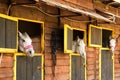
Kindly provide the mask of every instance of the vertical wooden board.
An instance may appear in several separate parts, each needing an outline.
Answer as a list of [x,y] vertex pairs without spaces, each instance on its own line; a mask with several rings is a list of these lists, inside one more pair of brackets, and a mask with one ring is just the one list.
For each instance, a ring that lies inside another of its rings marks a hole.
[[33,71],[33,76],[32,80],[41,80],[41,76],[42,78],[41,74],[42,64],[41,66],[42,61],[41,56],[37,56],[33,58],[33,69],[32,73]]
[[97,45],[101,45],[101,29],[96,28],[92,27],[91,28],[91,43]]
[[80,56],[75,56],[77,57],[73,57],[76,58],[76,66],[75,64],[76,68],[76,76],[75,74],[76,77],[77,78],[73,80],[81,80],[81,75],[82,77],[81,70],[81,63]]
[[0,17],[0,48],[5,48],[5,19]]
[[109,65],[110,67],[108,71],[109,75],[110,73],[109,78],[112,80],[113,78],[113,62],[112,57],[112,53],[109,53],[109,57],[108,55],[109,62],[107,63],[111,63]]
[[16,37],[17,33],[17,22],[15,21],[10,20],[6,19],[6,48],[11,48],[16,49],[17,48],[16,45],[17,37],[16,39],[17,35]]
[[84,59],[80,56],[72,56],[72,80],[85,80],[85,67],[83,65],[84,63]]
[[12,37],[12,42],[11,45],[12,43],[12,48],[16,49],[17,47],[17,22],[16,21],[12,21],[12,27],[11,25],[12,30],[11,28],[12,33],[11,31]]
[[67,29],[67,50],[72,50],[72,46],[73,36],[73,30],[72,30],[68,28]]
[[110,51],[106,50],[102,50],[101,53],[102,51],[101,56],[101,80],[113,80],[113,67],[112,54]]
[[106,64],[107,66],[106,62],[107,64],[106,55],[104,52],[105,51],[100,51],[102,52],[101,55],[101,75],[102,79],[101,77],[102,80],[106,80],[106,72],[105,74],[106,71],[106,66],[107,68]]
[[72,63],[71,68],[72,66],[72,74],[71,77],[72,75],[72,80],[76,80],[76,58],[75,60],[74,56],[70,57],[72,58],[72,62],[70,63]]
[[81,79],[81,80],[85,80],[85,68],[84,63],[85,65],[85,60],[81,55],[80,57],[81,65],[80,63],[81,69],[81,76],[82,74]]
[[39,67],[41,67],[41,62],[42,64],[41,60],[41,56],[34,56],[33,58],[25,56],[18,56],[17,59],[17,76],[16,74],[17,80],[41,80],[42,79],[41,76],[41,68],[39,71]]
[[32,72],[33,66],[33,58],[31,57],[26,56],[26,60],[27,64],[26,62],[27,67],[26,65],[26,70],[27,76],[26,74],[27,79],[25,80],[32,80],[33,76],[32,78],[33,74],[33,70]]
[[21,56],[17,56],[17,66],[16,64],[17,68],[16,70],[17,70],[16,74],[17,72],[16,76],[17,80],[27,80],[26,75],[27,75],[26,70],[26,57]]

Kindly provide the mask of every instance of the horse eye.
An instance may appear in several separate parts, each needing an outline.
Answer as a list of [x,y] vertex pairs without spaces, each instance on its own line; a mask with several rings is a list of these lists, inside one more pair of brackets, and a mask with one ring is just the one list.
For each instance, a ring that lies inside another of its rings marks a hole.
[[26,42],[24,41],[26,40],[22,39],[23,42]]

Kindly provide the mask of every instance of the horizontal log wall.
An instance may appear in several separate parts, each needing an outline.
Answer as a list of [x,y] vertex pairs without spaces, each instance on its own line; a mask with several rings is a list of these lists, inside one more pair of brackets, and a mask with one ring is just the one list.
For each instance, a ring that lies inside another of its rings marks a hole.
[[[115,46],[114,59],[114,77],[115,79],[113,80],[120,80],[120,38],[118,38],[116,48]],[[107,27],[105,28],[110,28],[114,30],[114,37],[117,38],[120,34],[120,26],[118,25],[110,24],[112,25],[106,24],[102,24],[99,26]]]
[[10,54],[4,53],[1,60],[0,69],[0,80],[13,80],[14,72],[13,74],[13,69],[14,63],[13,54]]
[[[29,5],[25,6],[27,7],[23,6],[15,5],[17,6],[12,6],[10,10],[10,15],[13,16],[17,17],[30,19],[34,20],[43,21],[45,22],[45,52],[44,50],[45,58],[45,80],[53,80],[52,71],[52,67],[51,50],[51,43],[50,45],[51,39],[51,32],[54,31],[57,33],[57,44],[58,48],[57,53],[57,64],[55,68],[55,78],[57,78],[57,80],[70,80],[70,72],[69,67],[70,69],[70,65],[69,61],[70,59],[69,55],[65,55],[63,52],[63,33],[62,35],[63,28],[63,24],[65,23],[70,25],[70,26],[82,29],[87,30],[87,23],[84,23],[80,20],[87,21],[88,21],[88,17],[84,16],[85,15],[78,17],[71,17],[71,19],[75,19],[79,20],[79,22],[71,21],[65,18],[61,18],[60,21],[61,21],[61,25],[59,25],[59,19],[56,17],[51,17],[42,13],[37,9],[35,8],[31,8],[27,6]],[[86,47],[87,55],[87,80],[99,80],[99,48]],[[13,80],[13,60],[13,55],[4,55],[2,60],[6,62],[2,62],[0,69],[0,80]],[[119,50],[120,44],[118,44],[117,43],[115,54],[115,60],[114,65],[115,63],[115,80],[119,80],[120,78],[120,71]],[[39,7],[41,9],[49,13],[54,14],[59,14],[59,12],[57,8],[51,7],[41,3]],[[106,25],[102,24],[104,25],[99,25],[101,26],[109,28],[112,28],[115,32],[115,37],[119,35],[120,33],[120,29],[119,25],[114,25],[108,24]],[[7,3],[0,3],[0,13],[8,14],[7,13],[8,6]],[[69,13],[69,11],[61,10],[61,14],[63,15],[68,14],[71,14],[71,12]],[[7,70],[10,74],[7,74],[6,71]],[[118,43],[120,42],[120,38],[118,41]],[[70,0],[65,0],[68,1],[72,1]],[[89,0],[90,2],[92,1],[90,0]]]
[[[45,68],[45,72],[44,75],[45,73],[44,77],[45,75],[45,80],[52,80],[56,78],[59,80],[69,80],[70,78],[70,74],[69,76],[70,71],[69,69],[70,65],[69,60],[69,55],[65,55],[63,52],[63,30],[60,26],[59,24],[58,26],[59,21],[58,23],[58,18],[56,17],[52,17],[44,14],[39,11],[38,9],[30,7],[29,5],[23,6],[15,5],[17,6],[12,6],[10,11],[10,15],[13,16],[17,17],[30,19],[40,21],[46,22],[44,24],[44,30],[45,34],[43,35],[45,35],[44,40],[45,40],[45,44],[43,44],[45,47],[44,53],[43,53],[45,56],[45,64],[44,62],[45,67],[44,70]],[[55,78],[53,78],[52,71],[52,65],[51,50],[51,32],[54,31],[55,31],[57,35],[57,45],[58,49],[56,55],[57,53],[57,58],[55,70]],[[54,14],[58,14],[58,9],[53,7],[42,4],[41,4],[40,8],[47,13]]]

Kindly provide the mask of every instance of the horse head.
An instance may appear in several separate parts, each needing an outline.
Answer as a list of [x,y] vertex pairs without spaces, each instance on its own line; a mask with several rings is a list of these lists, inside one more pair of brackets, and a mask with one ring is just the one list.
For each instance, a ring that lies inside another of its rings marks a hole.
[[78,46],[78,51],[81,55],[81,56],[85,57],[86,55],[85,49],[85,45],[84,40],[79,38],[79,36],[77,36],[77,40],[76,44],[78,45],[77,48]]
[[108,46],[110,46],[110,50],[113,52],[114,52],[116,44],[116,39],[115,38],[111,38],[110,36],[110,42],[109,40],[110,45]]
[[28,34],[26,32],[23,34],[20,32],[18,32],[19,40],[19,50],[27,54],[28,56],[33,57],[34,53],[34,50],[32,45],[32,41]]

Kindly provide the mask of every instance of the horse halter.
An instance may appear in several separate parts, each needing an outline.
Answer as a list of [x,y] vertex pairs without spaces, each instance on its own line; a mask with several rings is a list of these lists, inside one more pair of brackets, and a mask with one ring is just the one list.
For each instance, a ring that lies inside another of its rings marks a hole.
[[26,48],[24,49],[29,49],[34,47],[32,45],[28,45],[24,47]]
[[24,46],[20,44],[20,45],[24,50],[25,51],[28,49],[32,49],[34,47],[31,45],[26,45],[24,48]]
[[[29,44],[25,46],[24,46],[20,44],[19,44],[24,50],[25,51],[28,49],[32,49],[34,47],[30,44]],[[19,36],[19,40],[22,40],[24,42],[26,41],[20,37]]]

